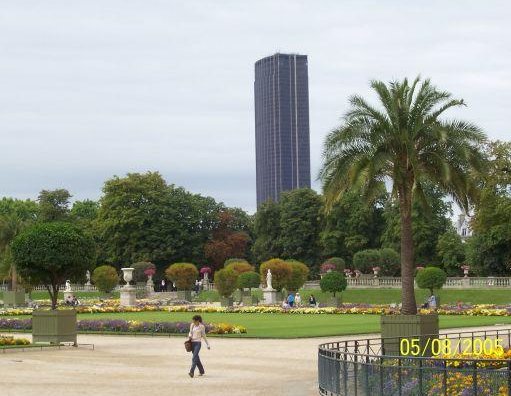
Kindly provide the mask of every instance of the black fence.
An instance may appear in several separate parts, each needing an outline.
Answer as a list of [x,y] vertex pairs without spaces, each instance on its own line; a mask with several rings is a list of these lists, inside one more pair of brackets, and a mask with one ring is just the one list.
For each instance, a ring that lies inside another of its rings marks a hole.
[[[318,357],[318,381],[320,394],[349,396],[366,395],[404,396],[421,395],[428,396],[439,395],[484,396],[497,395],[511,395],[511,359],[506,354],[504,359],[492,358],[493,353],[500,348],[508,350],[511,339],[511,328],[490,331],[452,332],[428,337],[427,346],[418,342],[411,343],[413,337],[390,339],[375,338],[327,343],[319,346]],[[393,355],[385,354],[385,345],[396,345],[400,345],[400,353]],[[447,354],[460,354],[450,358],[443,358]],[[470,358],[464,358],[463,353],[469,354]],[[472,358],[473,354],[479,355],[478,359]]]

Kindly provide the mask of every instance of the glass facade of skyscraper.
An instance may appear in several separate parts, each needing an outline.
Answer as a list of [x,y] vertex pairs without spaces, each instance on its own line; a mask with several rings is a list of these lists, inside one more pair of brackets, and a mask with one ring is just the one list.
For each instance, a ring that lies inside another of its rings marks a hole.
[[310,175],[309,111],[308,92],[308,68],[306,55],[286,54],[277,54],[261,59],[255,63],[255,80],[254,84],[255,102],[256,167],[257,189],[257,206],[268,200],[278,201],[282,191],[311,186]]

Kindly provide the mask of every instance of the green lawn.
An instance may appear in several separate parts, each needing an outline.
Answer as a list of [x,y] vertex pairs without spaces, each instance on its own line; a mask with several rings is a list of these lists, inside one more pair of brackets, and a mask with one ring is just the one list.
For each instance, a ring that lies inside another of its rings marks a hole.
[[[204,321],[215,323],[225,322],[246,326],[249,332],[243,337],[283,338],[330,336],[353,334],[375,333],[380,331],[380,315],[365,315],[355,314],[351,315],[319,314],[302,315],[288,314],[252,314],[230,313],[206,313],[202,315]],[[78,319],[120,319],[144,321],[190,321],[193,313],[144,312],[136,313],[80,314]],[[511,324],[511,317],[482,317],[460,316],[440,316],[440,328],[446,328],[502,324]]]

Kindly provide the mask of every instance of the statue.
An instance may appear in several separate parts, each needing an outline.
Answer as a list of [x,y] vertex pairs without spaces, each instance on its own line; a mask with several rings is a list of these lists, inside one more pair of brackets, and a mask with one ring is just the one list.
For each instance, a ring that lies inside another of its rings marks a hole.
[[267,289],[273,289],[272,284],[272,276],[271,271],[272,270],[268,269],[266,278],[267,284]]
[[71,292],[72,291],[71,288],[71,284],[70,280],[66,280],[65,286],[65,290],[63,291],[67,292]]
[[86,285],[91,285],[91,274],[89,270],[87,270],[86,273],[86,278],[87,280]]

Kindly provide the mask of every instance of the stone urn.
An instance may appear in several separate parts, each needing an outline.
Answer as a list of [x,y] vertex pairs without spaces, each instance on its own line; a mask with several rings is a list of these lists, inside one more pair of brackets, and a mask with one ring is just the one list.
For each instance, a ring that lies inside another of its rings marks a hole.
[[123,278],[126,283],[120,290],[120,306],[134,306],[136,303],[136,288],[129,284],[133,278],[133,274],[134,268],[121,268],[123,274]]
[[132,281],[133,277],[134,268],[121,268],[121,270],[123,273],[123,278],[126,283],[127,284],[123,287],[129,286],[131,281]]

